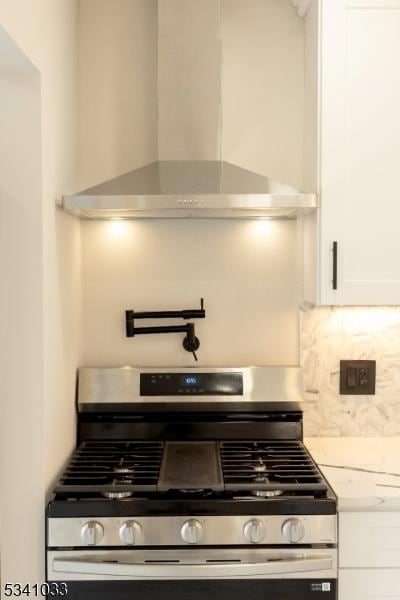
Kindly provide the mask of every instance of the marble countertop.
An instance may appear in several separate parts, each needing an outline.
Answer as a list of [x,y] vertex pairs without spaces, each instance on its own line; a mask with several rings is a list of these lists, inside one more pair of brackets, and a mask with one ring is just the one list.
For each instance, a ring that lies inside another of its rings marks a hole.
[[338,511],[364,511],[376,510],[383,511],[393,510],[400,511],[400,437],[391,438],[360,438],[356,437],[342,438],[305,438],[305,444],[322,471],[338,498]]

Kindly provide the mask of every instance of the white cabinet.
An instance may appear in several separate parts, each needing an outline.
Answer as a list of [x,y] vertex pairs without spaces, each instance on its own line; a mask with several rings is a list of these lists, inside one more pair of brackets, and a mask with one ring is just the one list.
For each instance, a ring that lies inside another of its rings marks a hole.
[[345,570],[341,569],[339,572],[339,600],[400,600],[400,570],[386,569],[351,569]]
[[383,599],[400,600],[400,512],[343,512],[339,514],[339,600],[379,600]]
[[[339,514],[340,547],[339,558],[339,566],[345,568],[387,568],[400,569],[400,512],[386,512],[343,512]],[[400,592],[400,578],[398,583]]]
[[[374,305],[381,304],[400,304],[400,13],[400,0],[321,0],[315,2],[307,18],[306,35],[311,36],[315,30],[319,30],[318,101],[319,124],[317,168],[321,207],[318,228],[318,255],[316,300],[318,304]],[[333,245],[337,241],[337,290],[333,289]],[[314,151],[310,142],[306,151]],[[309,98],[309,109],[313,102]]]

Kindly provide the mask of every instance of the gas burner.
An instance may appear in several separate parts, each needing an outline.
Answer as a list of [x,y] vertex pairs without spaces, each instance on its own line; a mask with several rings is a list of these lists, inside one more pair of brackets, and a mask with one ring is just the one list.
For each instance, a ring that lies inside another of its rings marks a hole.
[[257,475],[254,477],[254,481],[258,483],[268,483],[267,471],[267,467],[266,466],[263,462],[261,458],[259,460],[259,464],[252,468]]
[[133,469],[131,469],[127,467],[120,466],[116,466],[114,467],[113,468],[113,472],[119,474],[132,474],[133,476],[134,472]]
[[260,458],[262,457],[258,458],[258,462],[253,468],[253,470],[257,475],[254,479],[255,482],[262,483],[268,483],[267,471],[267,467],[262,458]]
[[254,496],[261,498],[271,498],[280,496],[284,494],[284,490],[251,490],[251,494]]
[[133,496],[133,492],[125,491],[127,492],[114,492],[104,491],[100,493],[104,498],[118,500],[129,498]]
[[118,463],[112,467],[112,471],[115,473],[124,475],[132,475],[134,474],[134,470],[132,467],[128,467],[125,463],[125,457],[121,457],[121,458]]
[[267,467],[263,461],[262,458],[259,458],[259,463],[254,467],[254,471],[258,473],[266,473],[267,469]]
[[[133,496],[133,491],[102,491],[101,493],[103,497],[110,499],[120,500],[121,499],[129,498]],[[114,479],[111,485],[132,485],[134,480],[123,477],[122,478]]]
[[187,490],[183,489],[178,491],[180,494],[195,497],[193,496],[204,498],[213,495],[213,490],[201,489],[197,489]]

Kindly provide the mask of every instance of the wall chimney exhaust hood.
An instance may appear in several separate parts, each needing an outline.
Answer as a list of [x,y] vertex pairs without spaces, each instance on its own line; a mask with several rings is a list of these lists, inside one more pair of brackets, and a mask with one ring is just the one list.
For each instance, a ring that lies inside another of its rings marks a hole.
[[[154,27],[154,46],[151,55],[154,66],[152,73],[151,87],[157,110],[152,117],[157,121],[156,133],[147,145],[151,148],[150,158],[143,159],[144,166],[76,194],[64,196],[62,203],[64,209],[84,219],[163,218],[295,218],[318,207],[316,194],[305,194],[267,177],[268,158],[273,150],[267,143],[265,152],[261,140],[269,140],[268,131],[260,131],[255,144],[250,142],[257,126],[256,119],[249,124],[244,115],[244,126],[234,132],[235,143],[227,142],[232,135],[232,98],[236,91],[226,84],[227,65],[231,63],[231,77],[241,47],[236,46],[236,38],[227,34],[227,23],[238,18],[229,1],[219,0],[157,0],[152,20]],[[237,78],[238,91],[251,98],[261,77],[268,81],[268,73],[261,64],[260,72],[255,71],[249,81],[243,80],[243,75]],[[247,145],[249,149],[248,156],[237,150]],[[276,151],[284,155],[287,141]],[[130,142],[137,145],[142,143],[139,137]],[[246,168],[238,164],[239,160]]]
[[147,218],[295,218],[316,208],[317,200],[315,194],[303,194],[290,187],[248,170],[227,162],[199,160],[197,161],[161,161],[155,162],[77,194],[64,196],[62,205],[65,210],[85,219]]

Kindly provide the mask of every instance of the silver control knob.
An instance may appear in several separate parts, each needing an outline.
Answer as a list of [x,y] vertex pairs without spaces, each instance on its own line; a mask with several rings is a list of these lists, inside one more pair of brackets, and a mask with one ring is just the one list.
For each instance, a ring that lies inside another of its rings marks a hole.
[[140,524],[133,520],[129,520],[123,523],[119,530],[119,536],[122,542],[128,545],[134,545],[138,543],[142,535],[142,528]]
[[266,532],[266,528],[263,522],[258,519],[253,519],[244,524],[243,532],[248,541],[255,544],[262,542],[265,536]]
[[181,535],[184,541],[190,544],[196,544],[200,542],[203,536],[203,526],[198,520],[193,519],[186,521],[183,525],[181,529]]
[[292,518],[285,521],[282,526],[282,533],[286,540],[292,543],[298,543],[304,538],[305,534],[305,528],[303,522],[296,518]]
[[81,537],[87,545],[93,546],[99,543],[103,537],[104,533],[104,528],[99,522],[95,521],[89,521],[82,527],[81,532]]

